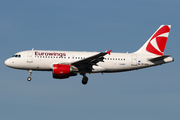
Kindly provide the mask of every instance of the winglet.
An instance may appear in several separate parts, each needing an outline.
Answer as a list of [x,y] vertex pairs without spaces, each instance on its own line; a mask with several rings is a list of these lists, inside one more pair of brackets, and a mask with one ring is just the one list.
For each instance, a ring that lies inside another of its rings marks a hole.
[[107,51],[106,53],[110,55],[110,54],[112,50]]

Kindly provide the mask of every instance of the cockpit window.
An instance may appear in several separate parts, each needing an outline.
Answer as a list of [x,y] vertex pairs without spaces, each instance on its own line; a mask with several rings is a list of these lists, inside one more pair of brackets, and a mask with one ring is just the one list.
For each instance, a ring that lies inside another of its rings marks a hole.
[[20,57],[22,56],[17,54],[12,56],[13,57],[21,58]]

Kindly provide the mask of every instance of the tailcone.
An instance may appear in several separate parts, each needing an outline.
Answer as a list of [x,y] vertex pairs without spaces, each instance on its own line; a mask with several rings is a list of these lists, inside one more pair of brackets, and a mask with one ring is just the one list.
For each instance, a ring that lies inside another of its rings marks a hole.
[[168,57],[164,59],[164,62],[168,63],[169,62],[173,62],[174,60],[174,58],[170,57]]

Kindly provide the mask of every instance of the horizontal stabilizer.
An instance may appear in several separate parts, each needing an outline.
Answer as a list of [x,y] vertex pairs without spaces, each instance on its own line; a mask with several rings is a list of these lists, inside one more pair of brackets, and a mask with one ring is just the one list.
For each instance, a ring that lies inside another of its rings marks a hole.
[[170,55],[164,55],[159,57],[153,58],[148,59],[149,61],[154,62],[163,60],[168,57],[170,57]]

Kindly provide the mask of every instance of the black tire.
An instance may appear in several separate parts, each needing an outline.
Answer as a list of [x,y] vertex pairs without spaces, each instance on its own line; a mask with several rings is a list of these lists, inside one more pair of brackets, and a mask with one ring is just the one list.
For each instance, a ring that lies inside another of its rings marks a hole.
[[83,77],[82,82],[83,85],[86,85],[88,81],[88,77]]
[[31,81],[31,77],[28,77],[27,80],[30,81]]

